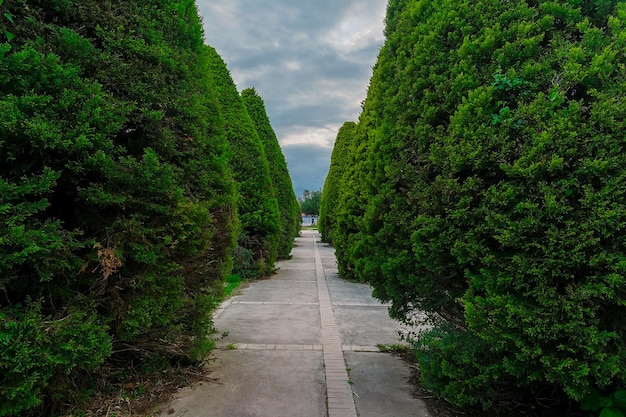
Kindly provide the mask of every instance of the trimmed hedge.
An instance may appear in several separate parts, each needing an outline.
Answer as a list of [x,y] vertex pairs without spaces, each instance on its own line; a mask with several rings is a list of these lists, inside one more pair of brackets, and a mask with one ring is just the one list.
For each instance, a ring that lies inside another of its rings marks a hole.
[[270,175],[280,213],[280,232],[277,253],[279,259],[289,259],[294,239],[298,232],[301,220],[299,207],[285,159],[276,136],[266,112],[263,100],[254,88],[248,88],[242,91],[241,96],[248,113],[262,142],[269,165]]
[[64,0],[42,1],[4,0],[1,4],[0,32],[9,40],[0,44],[0,291],[0,416],[28,412],[46,401],[48,413],[73,396],[89,375],[107,363],[129,363],[156,356],[189,360],[199,358],[210,348],[211,312],[223,292],[223,279],[232,266],[234,189],[228,162],[228,146],[209,73],[201,25],[193,0],[125,1]]
[[234,262],[234,272],[245,278],[255,278],[269,274],[274,270],[281,230],[279,208],[271,178],[269,164],[263,144],[253,122],[248,113],[243,100],[238,92],[225,63],[213,47],[207,47],[211,64],[210,73],[218,95],[220,109],[224,122],[224,126],[232,154],[230,158],[230,163],[237,186],[239,196],[237,208],[241,226]]
[[336,214],[339,204],[341,184],[346,166],[352,138],[357,125],[353,122],[346,122],[339,130],[334,144],[329,171],[326,178],[322,192],[322,197],[320,205],[319,228],[321,235],[321,241],[333,244],[333,232],[335,228]]
[[549,388],[578,401],[596,387],[604,391],[626,384],[626,328],[621,317],[626,317],[626,155],[624,147],[626,69],[626,4],[616,1],[460,1],[390,1],[388,8],[385,46],[381,49],[344,176],[337,224],[342,230],[335,239],[342,272],[373,283],[376,297],[393,302],[392,315],[407,320],[416,309],[427,312],[435,328],[422,337],[419,354],[424,384],[459,406],[488,406],[515,391],[531,392]]

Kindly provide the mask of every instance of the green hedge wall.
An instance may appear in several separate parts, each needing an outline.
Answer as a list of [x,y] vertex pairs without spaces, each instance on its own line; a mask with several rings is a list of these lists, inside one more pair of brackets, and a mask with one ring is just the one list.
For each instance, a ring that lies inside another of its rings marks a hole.
[[333,234],[335,227],[336,215],[339,205],[340,194],[344,172],[345,171],[351,143],[354,132],[357,126],[355,122],[346,122],[339,130],[334,145],[329,170],[324,184],[320,206],[319,229],[321,236],[321,241],[333,244]]
[[626,161],[624,148],[626,67],[626,4],[616,1],[477,1],[389,1],[385,45],[381,49],[343,180],[341,204],[336,222],[343,230],[335,237],[342,272],[373,283],[377,297],[393,302],[392,315],[409,320],[413,311],[424,310],[435,327],[418,341],[423,383],[459,406],[489,405],[514,392],[534,392],[546,388],[578,401],[595,387],[607,391],[626,383],[626,327],[620,317],[626,316],[626,205]]
[[6,0],[1,3],[0,31],[6,39],[0,47],[0,282],[0,415],[14,415],[42,405],[50,406],[69,401],[90,371],[97,371],[104,361],[129,363],[156,355],[180,358],[200,358],[210,346],[211,310],[222,295],[223,279],[232,267],[234,190],[228,159],[228,146],[211,81],[201,26],[194,1],[86,1],[62,0],[40,1]]
[[274,269],[280,236],[280,213],[270,173],[270,165],[261,139],[238,91],[224,61],[213,48],[207,47],[211,63],[211,74],[218,96],[220,108],[231,152],[230,161],[239,196],[237,206],[241,227],[234,259],[234,271],[243,277],[252,278],[270,274]]
[[277,251],[279,259],[289,259],[294,239],[298,232],[301,219],[299,207],[285,159],[276,136],[266,112],[263,100],[253,87],[242,90],[241,96],[263,145],[266,157],[268,159],[270,175],[280,213],[280,232]]

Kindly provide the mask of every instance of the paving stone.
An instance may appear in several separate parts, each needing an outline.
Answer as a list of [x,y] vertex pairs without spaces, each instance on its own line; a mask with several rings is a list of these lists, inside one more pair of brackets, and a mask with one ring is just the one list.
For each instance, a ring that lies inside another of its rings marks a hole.
[[319,243],[318,232],[304,231],[295,244],[291,260],[278,262],[278,272],[268,279],[253,282],[238,295],[224,302],[215,312],[215,324],[226,336],[217,341],[218,349],[212,353],[210,381],[181,390],[172,402],[163,408],[159,417],[358,417],[380,417],[430,417],[423,402],[411,396],[408,366],[391,355],[379,352],[377,344],[398,344],[397,330],[401,326],[387,316],[387,307],[371,297],[371,288],[367,285],[344,281],[337,274],[333,247]]

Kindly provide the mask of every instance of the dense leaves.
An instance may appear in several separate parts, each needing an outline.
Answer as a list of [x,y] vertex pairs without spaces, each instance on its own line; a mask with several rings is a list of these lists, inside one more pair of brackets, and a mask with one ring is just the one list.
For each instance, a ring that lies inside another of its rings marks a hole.
[[381,49],[366,101],[345,164],[333,238],[343,275],[371,282],[379,299],[393,301],[392,315],[409,320],[416,309],[426,311],[435,328],[419,341],[424,384],[459,405],[490,405],[507,391],[535,392],[546,388],[578,401],[595,387],[604,390],[626,384],[626,326],[618,317],[626,316],[626,205],[626,155],[624,147],[626,68],[626,4],[616,1],[508,1],[416,0],[389,2],[385,46]]
[[237,207],[241,226],[235,258],[234,271],[246,278],[263,276],[273,271],[279,243],[281,223],[279,209],[264,147],[254,124],[234,83],[225,63],[216,51],[210,47],[206,47],[210,58],[210,71],[218,96],[220,111],[224,120],[224,127],[232,154],[230,163],[237,186],[239,196]]
[[339,203],[341,184],[346,166],[352,139],[356,125],[354,122],[346,122],[340,129],[337,135],[331,157],[331,161],[329,169],[324,185],[321,198],[319,213],[319,230],[321,234],[322,241],[329,243],[333,243],[333,231],[335,227],[336,220]]
[[300,209],[302,213],[315,216],[319,215],[320,208],[322,196],[322,190],[312,191],[308,190],[304,190],[303,194],[299,201],[300,205]]
[[263,145],[266,157],[268,161],[273,190],[277,200],[280,213],[280,234],[278,244],[278,258],[283,259],[289,258],[294,239],[298,232],[301,221],[299,208],[285,159],[276,136],[266,112],[264,102],[253,87],[242,91],[241,96]]
[[[229,148],[226,134],[238,119],[230,117],[213,82],[215,52],[203,45],[201,23],[193,0],[129,1],[125,2],[57,0],[47,1],[2,0],[0,28],[7,41],[0,44],[0,348],[0,415],[13,415],[40,405],[45,398],[50,405],[66,402],[88,374],[104,364],[130,363],[157,355],[181,359],[200,358],[210,346],[211,312],[222,295],[224,277],[231,271],[236,235],[236,212],[239,207],[248,237],[272,236],[261,246],[265,272],[272,267],[277,241],[278,213],[262,148],[247,114],[245,120],[255,138],[254,148]],[[256,194],[244,194],[238,201],[230,166],[236,160],[264,170]],[[236,111],[246,113],[240,100]]]

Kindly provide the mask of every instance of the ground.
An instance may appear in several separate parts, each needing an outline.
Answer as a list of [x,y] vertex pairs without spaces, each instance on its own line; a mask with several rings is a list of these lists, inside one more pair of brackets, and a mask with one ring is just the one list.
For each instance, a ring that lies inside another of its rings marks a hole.
[[[211,360],[209,356],[209,359],[196,365],[180,366],[167,371],[156,372],[148,375],[136,376],[129,376],[126,380],[97,393],[92,400],[72,409],[65,413],[65,417],[147,417],[156,416],[169,402],[178,389],[189,385],[220,383],[211,377]],[[414,396],[426,402],[430,413],[436,417],[463,417],[468,416],[495,417],[499,416],[516,417],[559,417],[567,415],[560,407],[545,408],[517,405],[511,405],[506,411],[498,413],[494,410],[488,412],[472,413],[456,409],[443,399],[435,396],[420,385],[420,379],[419,368],[416,362],[414,354],[405,349],[393,353],[408,363],[412,371],[411,383],[415,387]],[[585,414],[572,412],[569,417],[585,416]]]

